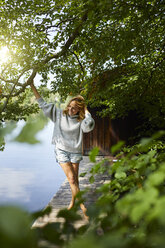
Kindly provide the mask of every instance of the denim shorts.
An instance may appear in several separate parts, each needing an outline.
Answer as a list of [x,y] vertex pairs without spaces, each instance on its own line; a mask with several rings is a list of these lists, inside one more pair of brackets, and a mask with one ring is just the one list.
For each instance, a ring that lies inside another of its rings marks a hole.
[[59,163],[64,163],[68,162],[75,163],[79,163],[83,158],[82,159],[82,154],[80,153],[73,153],[66,151],[60,149],[55,147],[54,152],[55,150],[56,161]]

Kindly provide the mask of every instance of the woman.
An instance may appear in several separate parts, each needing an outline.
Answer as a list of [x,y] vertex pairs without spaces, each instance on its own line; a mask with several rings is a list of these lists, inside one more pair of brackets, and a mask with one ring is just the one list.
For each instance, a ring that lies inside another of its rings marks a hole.
[[[38,102],[40,107],[43,111],[45,115],[51,119],[54,123],[54,130],[53,134],[52,143],[55,144],[55,150],[56,158],[58,162],[62,168],[69,182],[72,194],[72,198],[70,203],[67,209],[71,209],[74,206],[76,194],[80,191],[79,186],[78,172],[79,170],[79,164],[82,159],[82,140],[84,132],[89,132],[93,130],[95,124],[93,119],[86,106],[83,97],[79,95],[79,96],[72,98],[69,102],[67,106],[63,111],[59,109],[53,104],[48,104],[43,100],[32,82],[31,87]],[[83,212],[85,217],[88,218],[86,214],[86,210],[84,204],[79,204]]]

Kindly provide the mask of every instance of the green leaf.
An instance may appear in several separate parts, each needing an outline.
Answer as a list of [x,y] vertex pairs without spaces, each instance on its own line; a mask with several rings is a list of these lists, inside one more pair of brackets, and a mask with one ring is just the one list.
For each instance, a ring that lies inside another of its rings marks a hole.
[[164,172],[160,170],[161,171],[157,171],[150,175],[149,176],[146,182],[146,185],[150,187],[152,186],[156,186],[161,185],[164,181],[165,180],[165,176]]
[[[159,193],[157,189],[153,187],[150,187],[145,190],[139,189],[135,194],[135,203],[133,207],[132,205],[132,210],[130,216],[133,222],[133,223],[137,223],[149,210],[155,202],[157,199]],[[136,201],[137,199],[137,203]]]
[[99,149],[100,148],[96,147],[94,148],[90,151],[89,156],[91,162],[96,162],[96,157],[99,153]]
[[119,141],[117,144],[112,146],[111,149],[111,153],[114,154],[120,150],[123,146],[125,143],[124,141]]
[[126,177],[126,173],[121,171],[120,172],[116,172],[115,174],[115,178],[118,179],[125,179]]
[[142,138],[140,142],[140,143],[142,147],[146,147],[146,146],[150,145],[153,139],[151,138]]
[[165,131],[163,130],[161,130],[152,135],[153,140],[154,139],[158,139],[165,135]]
[[82,173],[78,176],[81,177],[83,177],[88,173],[86,172]]
[[89,181],[91,184],[95,182],[95,179],[93,175],[91,177],[90,175]]
[[164,225],[165,223],[165,213],[164,209],[165,203],[165,196],[163,196],[161,197],[155,201],[155,204],[148,214],[147,219],[147,220],[150,224],[150,221],[156,220],[160,223]]
[[75,213],[76,212],[72,209],[68,210],[66,209],[62,209],[58,212],[57,217],[61,217],[65,219],[67,221],[76,221],[81,219],[81,216]]
[[64,241],[62,238],[62,233],[60,232],[61,230],[61,223],[59,222],[55,222],[57,223],[49,223],[43,227],[39,230],[40,236],[43,240],[47,240],[50,244],[52,242],[54,244],[59,245],[63,245]]
[[0,229],[1,243],[2,247],[16,247],[20,248],[23,247],[27,248],[32,247],[36,247],[35,242],[36,244],[36,239],[35,232],[31,230],[32,219],[31,219],[29,214],[21,209],[16,207],[10,206],[1,206],[0,209]]
[[32,213],[32,215],[31,215],[34,220],[38,218],[39,217],[43,217],[45,215],[49,215],[51,213],[52,209],[52,208],[53,207],[49,206],[47,207],[43,210],[42,210]]

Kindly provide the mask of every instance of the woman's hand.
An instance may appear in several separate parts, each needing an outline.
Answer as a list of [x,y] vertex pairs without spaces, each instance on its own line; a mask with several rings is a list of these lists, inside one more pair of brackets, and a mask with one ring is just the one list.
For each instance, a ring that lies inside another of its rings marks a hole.
[[87,106],[85,106],[85,115],[89,113],[88,108],[87,110]]

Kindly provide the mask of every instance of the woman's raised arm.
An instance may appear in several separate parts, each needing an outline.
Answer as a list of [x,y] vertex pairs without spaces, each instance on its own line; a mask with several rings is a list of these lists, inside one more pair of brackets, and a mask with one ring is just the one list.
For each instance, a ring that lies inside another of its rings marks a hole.
[[37,99],[41,98],[40,94],[39,93],[34,85],[33,81],[30,85],[33,92],[36,98]]

